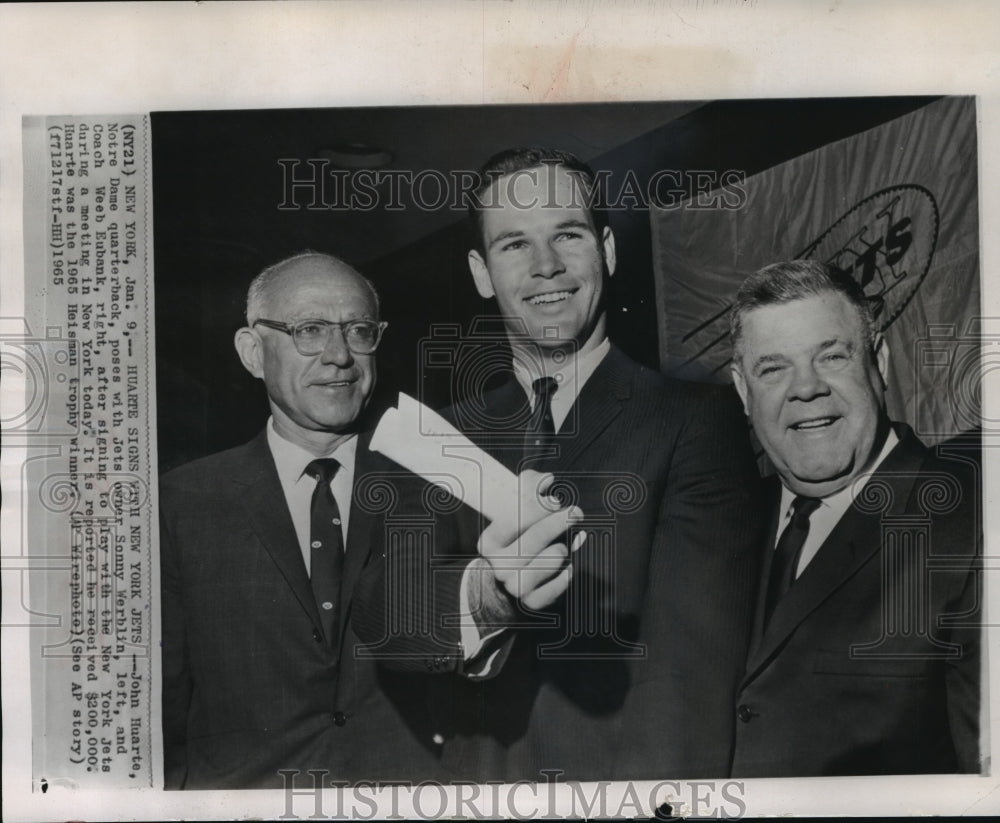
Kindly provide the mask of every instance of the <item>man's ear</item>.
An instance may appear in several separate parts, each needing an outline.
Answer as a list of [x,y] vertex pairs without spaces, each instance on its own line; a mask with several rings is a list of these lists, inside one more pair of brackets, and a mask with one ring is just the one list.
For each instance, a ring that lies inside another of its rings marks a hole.
[[468,254],[468,264],[474,280],[476,288],[481,297],[486,298],[494,297],[495,295],[488,269],[482,256],[477,250],[470,250]]
[[730,369],[734,385],[741,399],[744,409],[745,414],[749,417],[750,413],[748,402],[748,392],[746,382],[740,366],[734,356]]
[[614,274],[616,266],[616,253],[614,236],[610,227],[604,227],[602,241],[605,261],[609,277]]
[[887,386],[888,373],[889,363],[889,350],[887,342],[882,334],[877,334],[874,339],[873,348],[875,357],[876,365],[882,380],[884,390]]
[[259,379],[263,379],[264,375],[263,368],[263,361],[262,342],[258,333],[249,327],[242,327],[236,333],[234,340],[235,347],[242,363],[249,373]]

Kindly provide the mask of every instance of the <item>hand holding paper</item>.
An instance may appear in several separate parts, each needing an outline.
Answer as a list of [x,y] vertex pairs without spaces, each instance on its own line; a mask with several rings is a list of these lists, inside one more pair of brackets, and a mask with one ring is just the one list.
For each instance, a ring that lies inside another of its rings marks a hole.
[[552,511],[550,498],[542,497],[554,478],[528,470],[520,475],[522,492],[519,520],[512,522],[496,520],[479,536],[478,552],[489,564],[498,586],[530,609],[542,609],[554,602],[566,589],[571,579],[572,568],[567,561],[571,552],[577,550],[586,538],[586,532],[577,533],[571,548],[563,542],[555,542],[584,516],[578,506]]
[[516,475],[472,442],[438,414],[401,392],[397,409],[389,409],[378,423],[370,448],[383,454],[429,482],[443,487],[492,521],[479,538],[478,551],[490,567],[497,587],[532,609],[542,608],[552,603],[568,586],[572,574],[566,559],[585,541],[586,533],[578,533],[571,546],[555,541],[584,516],[578,508],[558,509],[558,501],[544,494],[554,478],[529,470]]
[[399,393],[398,408],[387,410],[379,421],[370,444],[371,450],[379,452],[429,482],[441,486],[492,521],[499,520],[515,523],[518,516],[519,483],[516,475],[472,442],[440,415],[404,393]]

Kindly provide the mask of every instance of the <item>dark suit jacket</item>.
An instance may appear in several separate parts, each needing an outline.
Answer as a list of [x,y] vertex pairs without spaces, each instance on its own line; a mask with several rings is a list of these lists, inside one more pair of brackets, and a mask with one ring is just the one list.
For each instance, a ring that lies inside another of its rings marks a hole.
[[[279,769],[326,769],[331,780],[422,778],[434,776],[439,769],[420,679],[379,669],[369,660],[356,660],[353,652],[358,640],[349,627],[354,583],[371,550],[381,554],[382,523],[376,506],[352,504],[345,561],[340,625],[344,627],[339,658],[322,637],[321,624],[293,526],[264,432],[249,444],[187,464],[165,475],[160,483],[163,647],[163,716],[167,788],[236,788],[284,786]],[[354,489],[368,474],[392,467],[360,442],[357,454]],[[302,773],[295,785],[312,787],[311,777]]]
[[[542,780],[541,769],[555,769],[572,779],[721,776],[727,770],[732,731],[728,717],[746,648],[751,617],[757,557],[757,473],[748,442],[746,424],[734,395],[712,387],[674,381],[639,366],[613,347],[584,386],[556,440],[556,451],[526,464],[556,474],[555,491],[584,510],[589,540],[573,557],[574,581],[567,595],[548,613],[523,616],[532,626],[507,634],[513,638],[498,675],[487,680],[451,679],[450,737],[444,758],[461,778]],[[524,391],[514,382],[450,412],[458,426],[512,468],[517,469],[527,411]],[[355,617],[360,636],[384,634],[377,622],[387,611],[359,609]],[[472,548],[484,524],[473,519],[458,544]],[[421,637],[397,638],[399,644],[419,648]],[[437,607],[449,602],[443,585],[435,593]],[[368,591],[385,590],[376,574]],[[436,647],[424,645],[428,661]]]
[[[982,540],[978,449],[957,448],[934,455],[903,425],[899,441],[784,598],[778,604],[766,629],[758,608],[752,647],[735,708],[736,744],[732,773],[734,777],[842,775],[978,771],[980,581],[977,570]],[[773,524],[763,552],[760,601],[762,605],[777,526]],[[777,512],[778,483],[774,483],[772,509]]]

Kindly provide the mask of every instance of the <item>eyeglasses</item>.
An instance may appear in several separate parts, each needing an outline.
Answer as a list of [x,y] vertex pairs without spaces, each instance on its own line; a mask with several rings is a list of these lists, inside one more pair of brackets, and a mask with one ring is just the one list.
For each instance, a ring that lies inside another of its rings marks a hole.
[[356,354],[371,354],[377,349],[383,332],[388,322],[377,322],[369,320],[354,320],[340,323],[323,320],[304,320],[293,324],[289,324],[267,319],[256,319],[252,325],[262,325],[289,334],[297,351],[304,356],[312,356],[322,353],[328,345],[333,328],[339,328],[349,350]]

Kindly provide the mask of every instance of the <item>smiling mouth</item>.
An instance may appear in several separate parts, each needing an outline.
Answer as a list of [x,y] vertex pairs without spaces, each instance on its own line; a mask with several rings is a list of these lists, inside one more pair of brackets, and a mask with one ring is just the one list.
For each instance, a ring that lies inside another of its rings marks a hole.
[[355,381],[353,380],[341,380],[337,381],[332,381],[318,382],[313,384],[314,386],[330,388],[337,388],[351,386]]
[[812,431],[824,429],[836,423],[840,418],[837,416],[825,416],[802,421],[792,424],[789,428],[795,431]]
[[555,304],[567,300],[572,297],[576,290],[562,290],[558,291],[539,294],[524,299],[526,302],[534,306]]

